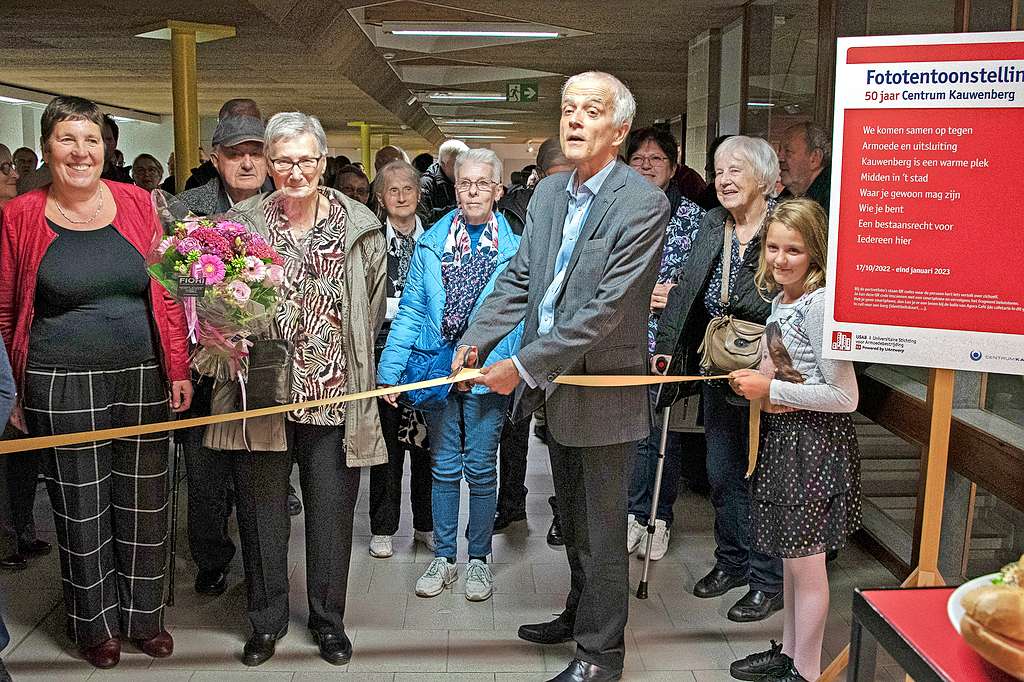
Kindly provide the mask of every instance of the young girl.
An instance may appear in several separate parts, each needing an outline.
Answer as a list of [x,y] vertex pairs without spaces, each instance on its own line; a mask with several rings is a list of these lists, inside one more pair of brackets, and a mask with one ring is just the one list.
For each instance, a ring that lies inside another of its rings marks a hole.
[[733,391],[749,399],[764,399],[759,457],[751,482],[752,548],[784,560],[784,643],[732,663],[731,672],[736,679],[781,681],[814,680],[819,676],[822,641],[828,611],[829,595],[825,553],[841,548],[861,522],[858,445],[850,413],[856,409],[858,394],[852,363],[822,358],[827,219],[819,204],[803,198],[782,203],[772,212],[755,281],[764,294],[776,293],[767,322],[763,355],[759,370],[740,370],[729,375]]

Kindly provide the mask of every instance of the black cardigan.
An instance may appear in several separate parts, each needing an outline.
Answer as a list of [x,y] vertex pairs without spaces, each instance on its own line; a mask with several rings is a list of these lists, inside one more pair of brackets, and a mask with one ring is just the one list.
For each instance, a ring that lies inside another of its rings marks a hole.
[[[689,258],[683,267],[680,280],[670,291],[665,309],[659,321],[654,354],[672,355],[672,360],[668,370],[669,374],[695,375],[699,373],[699,348],[710,320],[703,302],[706,290],[723,252],[725,220],[730,216],[725,208],[719,207],[707,212],[695,238]],[[729,292],[728,313],[742,320],[763,324],[770,313],[771,305],[757,290],[754,279],[759,260],[761,234],[757,233],[750,241],[744,253],[743,263]],[[662,391],[669,403],[684,396],[696,393],[700,385],[697,381],[680,384],[670,384],[665,387],[677,387],[677,392]]]

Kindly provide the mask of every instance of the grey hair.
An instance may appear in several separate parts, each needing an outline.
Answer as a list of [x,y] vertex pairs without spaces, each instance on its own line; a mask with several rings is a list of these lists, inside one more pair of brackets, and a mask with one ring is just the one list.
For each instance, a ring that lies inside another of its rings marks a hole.
[[418,193],[420,189],[419,183],[420,179],[420,173],[409,163],[400,159],[389,162],[379,170],[373,181],[373,193],[381,196],[388,186],[393,176],[400,175],[405,175],[408,180]]
[[503,168],[502,162],[495,152],[486,148],[477,148],[475,149],[468,149],[460,153],[456,158],[454,168],[455,175],[458,176],[460,170],[464,164],[471,162],[490,165],[492,170],[491,175],[492,182],[500,183],[502,178]]
[[306,134],[312,135],[316,141],[321,156],[327,156],[328,152],[327,138],[323,128],[317,117],[300,112],[280,112],[270,117],[265,128],[264,147],[268,152],[274,143],[281,140],[290,139]]
[[438,162],[443,163],[447,160],[469,150],[469,148],[463,141],[456,139],[449,139],[441,144],[438,151]]
[[767,141],[761,138],[737,135],[728,138],[721,143],[717,149],[714,156],[716,170],[722,160],[734,155],[745,161],[750,165],[752,173],[766,196],[770,197],[775,195],[776,182],[780,176],[780,168],[777,154]]
[[598,79],[606,81],[611,87],[613,96],[612,101],[614,126],[618,127],[627,123],[632,124],[636,111],[636,105],[635,98],[627,87],[616,77],[605,72],[595,71],[588,71],[571,76],[564,84],[561,93],[563,101],[567,89],[581,80],[588,79]]
[[808,152],[812,153],[816,150],[821,151],[823,165],[827,166],[831,157],[831,137],[827,131],[821,126],[810,121],[806,121],[793,125],[786,131],[787,135],[792,132],[801,132],[804,138]]

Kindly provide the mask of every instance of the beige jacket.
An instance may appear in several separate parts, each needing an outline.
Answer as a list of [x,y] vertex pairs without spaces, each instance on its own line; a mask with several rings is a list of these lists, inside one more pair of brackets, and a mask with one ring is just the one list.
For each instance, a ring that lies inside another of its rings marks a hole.
[[[386,299],[386,245],[380,223],[368,208],[335,190],[321,188],[343,202],[347,215],[345,273],[346,278],[342,315],[348,378],[347,392],[352,393],[375,389],[374,341],[385,317]],[[346,464],[350,467],[370,466],[386,462],[387,457],[375,399],[351,402],[346,406],[345,419]],[[246,438],[252,451],[282,451],[287,449],[284,437],[284,414],[246,421]],[[264,206],[277,195],[273,193],[266,196],[257,196],[235,205],[228,215],[269,239],[269,228],[266,222]],[[203,444],[212,449],[245,450],[240,421],[209,426]],[[214,387],[213,412],[224,411],[218,405],[238,405],[238,384],[219,384]],[[369,272],[363,264],[368,262],[372,264]]]

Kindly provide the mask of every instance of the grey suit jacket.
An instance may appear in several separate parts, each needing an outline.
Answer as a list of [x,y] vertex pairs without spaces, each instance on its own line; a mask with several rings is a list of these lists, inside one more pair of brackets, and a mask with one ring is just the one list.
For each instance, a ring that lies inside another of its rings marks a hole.
[[669,213],[669,202],[665,194],[621,162],[617,162],[595,198],[567,267],[561,293],[555,304],[555,324],[548,334],[538,335],[538,308],[555,274],[555,260],[562,240],[562,230],[568,207],[568,173],[555,174],[539,182],[528,208],[525,229],[519,251],[499,278],[460,343],[477,346],[482,358],[524,318],[525,327],[518,359],[539,387],[533,391],[522,382],[517,391],[516,416],[524,417],[546,402],[548,432],[563,446],[591,447],[635,441],[650,434],[651,418],[647,387],[613,388],[585,388],[551,383],[561,374],[648,374],[647,325],[651,293],[656,280]]

